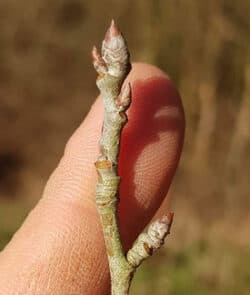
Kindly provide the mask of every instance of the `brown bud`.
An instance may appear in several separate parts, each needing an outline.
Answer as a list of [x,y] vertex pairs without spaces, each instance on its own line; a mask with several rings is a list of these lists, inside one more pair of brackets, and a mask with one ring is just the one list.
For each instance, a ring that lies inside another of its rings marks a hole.
[[102,73],[108,72],[107,71],[107,67],[105,62],[98,52],[97,48],[94,45],[92,51],[92,56],[93,64],[96,70],[99,74]]
[[167,222],[168,225],[171,226],[173,221],[174,216],[174,212],[168,212],[166,215],[168,221]]
[[131,87],[130,83],[127,83],[122,89],[117,101],[117,105],[123,109],[124,110],[128,107],[131,101]]

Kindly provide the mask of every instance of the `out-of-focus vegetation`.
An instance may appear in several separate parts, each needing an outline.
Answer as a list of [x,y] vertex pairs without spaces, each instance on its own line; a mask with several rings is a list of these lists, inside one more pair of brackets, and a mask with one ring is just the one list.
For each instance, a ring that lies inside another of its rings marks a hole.
[[211,245],[209,241],[200,240],[193,243],[193,245],[180,250],[171,249],[165,254],[160,254],[157,258],[148,260],[145,264],[143,269],[139,270],[136,276],[135,283],[132,287],[131,294],[142,294],[149,295],[153,294],[164,295],[168,294],[181,295],[226,295],[249,294],[250,285],[249,281],[250,275],[250,271],[248,266],[250,262],[250,254],[246,251],[241,252],[239,247],[230,247],[223,245]]
[[111,18],[117,19],[128,40],[133,60],[137,60],[152,63],[167,71],[178,87],[183,98],[187,125],[184,153],[171,192],[176,217],[171,237],[167,248],[147,262],[139,271],[133,286],[132,294],[205,294],[250,294],[250,274],[249,270],[250,256],[249,178],[250,156],[250,2],[243,0],[216,0],[206,1],[184,0],[150,0],[104,1],[58,0],[54,1],[42,0],[33,1],[1,0],[0,5],[0,228],[0,248],[4,246],[41,194],[45,182],[63,152],[63,147],[69,136],[82,120],[97,93],[95,86],[95,73],[92,68],[89,52],[93,44],[99,44]]

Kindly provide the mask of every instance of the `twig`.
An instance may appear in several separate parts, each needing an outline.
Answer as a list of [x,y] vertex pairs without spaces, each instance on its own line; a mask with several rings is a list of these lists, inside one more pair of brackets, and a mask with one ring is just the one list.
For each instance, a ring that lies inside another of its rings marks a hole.
[[163,245],[165,237],[170,234],[170,230],[172,223],[174,214],[171,212],[154,222],[150,225],[146,233],[141,233],[130,250],[128,251],[127,256],[127,260],[132,266],[137,267],[141,264],[143,260],[150,256]]
[[112,295],[127,295],[134,272],[141,262],[150,255],[163,244],[164,239],[169,232],[174,214],[170,213],[151,224],[147,232],[139,235],[131,250],[129,250],[126,256],[122,247],[117,216],[117,204],[119,199],[118,195],[120,180],[117,169],[121,132],[123,127],[127,121],[127,117],[125,113],[130,104],[131,96],[131,87],[129,83],[122,87],[123,83],[131,68],[126,42],[113,19],[102,44],[102,56],[100,56],[95,46],[92,51],[93,63],[98,74],[97,84],[104,102],[104,118],[102,134],[100,141],[100,154],[95,164],[98,175],[98,180],[96,188],[96,201],[102,225],[109,263],[111,277]]

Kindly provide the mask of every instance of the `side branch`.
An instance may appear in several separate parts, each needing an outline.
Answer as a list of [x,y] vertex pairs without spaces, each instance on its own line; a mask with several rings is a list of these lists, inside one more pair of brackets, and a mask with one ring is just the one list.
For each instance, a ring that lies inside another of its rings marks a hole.
[[165,238],[170,232],[174,214],[170,212],[166,215],[152,223],[148,229],[146,233],[141,233],[127,254],[127,260],[129,264],[136,268],[141,264],[143,260],[150,256],[163,245]]

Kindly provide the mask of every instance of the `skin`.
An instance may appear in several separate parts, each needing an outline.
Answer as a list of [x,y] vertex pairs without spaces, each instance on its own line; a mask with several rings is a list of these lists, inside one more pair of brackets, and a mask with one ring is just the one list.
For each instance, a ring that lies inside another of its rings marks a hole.
[[[6,247],[0,254],[0,295],[13,294],[65,295],[74,294],[97,295],[109,294],[109,273],[103,237],[95,202],[96,171],[93,164],[96,160],[98,155],[98,142],[100,135],[103,117],[103,103],[99,97],[95,102],[86,118],[67,143],[64,154],[57,167],[51,176],[45,188],[43,196],[37,205],[31,212],[21,227]],[[168,205],[168,201],[165,197],[179,161],[184,135],[184,115],[180,97],[165,73],[153,66],[144,64],[134,64],[132,70],[127,79],[132,83],[132,103],[128,113],[128,122],[123,130],[122,137],[119,164],[119,170],[121,177],[119,213],[122,240],[125,250],[129,248],[136,237],[159,210],[166,212]]]

